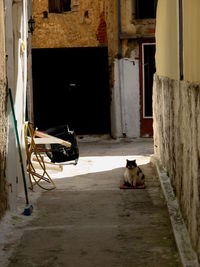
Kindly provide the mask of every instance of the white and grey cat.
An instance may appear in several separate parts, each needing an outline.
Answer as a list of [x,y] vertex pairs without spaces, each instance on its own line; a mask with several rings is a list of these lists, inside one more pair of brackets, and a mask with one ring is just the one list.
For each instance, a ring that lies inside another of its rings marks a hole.
[[126,166],[123,178],[123,182],[125,186],[130,186],[135,187],[140,186],[144,186],[145,177],[142,171],[137,165],[136,160],[128,160],[127,158]]

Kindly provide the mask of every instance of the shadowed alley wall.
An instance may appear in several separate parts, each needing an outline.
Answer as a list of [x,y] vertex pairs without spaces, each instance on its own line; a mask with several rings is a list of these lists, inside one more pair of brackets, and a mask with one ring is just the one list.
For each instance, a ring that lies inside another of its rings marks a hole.
[[[156,56],[156,60],[157,74],[154,78],[154,94],[153,98],[154,128],[155,154],[166,169],[174,186],[191,239],[192,245],[200,258],[200,216],[199,212],[200,202],[200,143],[199,139],[200,133],[200,95],[199,54],[200,45],[199,38],[199,27],[200,5],[199,1],[194,0],[190,2],[182,0],[183,8],[178,5],[178,1],[168,0],[159,0],[158,5],[157,17],[156,40],[157,49]],[[179,35],[181,35],[181,30],[183,35],[183,43],[179,42]],[[181,63],[183,72],[181,76]],[[183,55],[183,62],[180,60]]]
[[6,150],[7,130],[6,106],[6,98],[7,100],[6,93],[6,64],[5,59],[6,61],[5,46],[5,34],[4,13],[4,1],[0,1],[0,145],[0,198],[0,218],[3,214],[7,207],[7,200],[6,179],[5,175],[6,161]]

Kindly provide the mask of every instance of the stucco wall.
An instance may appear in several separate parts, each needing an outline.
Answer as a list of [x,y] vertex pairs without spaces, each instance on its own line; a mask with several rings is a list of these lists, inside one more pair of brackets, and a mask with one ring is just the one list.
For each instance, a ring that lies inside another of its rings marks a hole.
[[156,71],[158,75],[169,77],[172,79],[179,79],[179,51],[178,42],[179,38],[178,33],[178,1],[170,0],[159,0],[158,3],[157,10],[156,33]]
[[6,111],[6,98],[7,100],[6,93],[6,65],[5,58],[6,60],[5,45],[5,33],[4,12],[4,5],[3,1],[0,1],[0,217],[1,217],[7,208],[8,203],[7,202],[7,194],[6,179],[5,175],[6,161],[6,151],[7,129],[6,124],[7,126]]
[[200,2],[197,0],[183,0],[183,11],[184,25],[183,30],[184,30],[183,34],[184,50],[184,79],[189,81],[193,81],[200,82],[200,55],[199,51],[200,47],[200,31],[199,27],[200,7]]
[[200,112],[200,84],[196,84],[182,81],[181,82],[167,78],[155,76],[154,81],[153,109],[154,115],[154,136],[155,154],[166,168],[174,186],[183,214],[185,220],[190,234],[193,247],[197,252],[200,260],[200,216],[199,212],[200,204],[199,200],[200,188]]
[[[158,3],[157,15],[156,38],[157,45],[156,52],[156,62],[157,74],[168,77],[172,79],[179,79],[179,17],[178,19],[179,12],[178,1],[170,0],[159,0]],[[197,0],[183,0],[183,73],[185,81],[191,81],[200,82],[200,55],[199,51],[200,41],[199,19],[200,13],[200,2]]]

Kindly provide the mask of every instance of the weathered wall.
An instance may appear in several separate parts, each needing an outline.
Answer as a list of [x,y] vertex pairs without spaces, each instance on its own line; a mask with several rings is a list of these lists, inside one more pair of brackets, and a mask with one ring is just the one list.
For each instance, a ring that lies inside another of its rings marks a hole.
[[0,1],[0,217],[2,216],[7,208],[8,203],[7,202],[7,192],[5,172],[6,164],[6,151],[7,131],[6,106],[7,95],[6,92],[6,64],[5,59],[6,61],[5,44],[5,33],[4,12],[4,1]]
[[36,25],[34,33],[32,37],[32,47],[37,48],[50,48],[73,47],[94,47],[107,44],[107,34],[106,11],[106,5],[104,0],[98,0],[94,1],[88,0],[84,1],[74,0],[71,1],[71,6],[72,10],[68,12],[58,14],[54,13],[48,13],[48,18],[44,18],[43,14],[44,10],[48,12],[48,0],[43,1],[37,0],[33,0],[33,15],[36,21]]
[[[33,16],[36,22],[36,27],[34,32],[32,35],[32,48],[58,48],[62,47],[66,48],[71,47],[95,47],[108,46],[109,77],[110,79],[110,89],[111,99],[113,95],[114,80],[117,78],[114,75],[114,61],[118,54],[118,31],[117,0],[97,0],[93,1],[89,0],[83,1],[71,1],[72,11],[60,14],[48,13],[48,18],[43,18],[43,12],[48,10],[48,0],[43,1],[37,0],[33,0]],[[88,11],[88,17],[84,16],[86,11]],[[74,4],[76,5],[74,9]]]
[[[121,1],[121,29],[118,28],[118,0],[87,0],[83,1],[77,0],[71,0],[72,11],[59,14],[48,13],[48,18],[44,18],[43,12],[48,10],[48,0],[33,0],[33,16],[36,22],[36,27],[32,37],[32,48],[39,48],[82,47],[96,47],[104,45],[108,47],[109,74],[110,80],[111,108],[111,132],[113,137],[121,137],[124,133],[130,137],[140,137],[140,121],[139,112],[140,108],[139,95],[139,41],[142,38],[153,38],[155,34],[155,19],[145,19],[139,20],[135,19],[135,8],[134,1],[126,0]],[[119,43],[119,34],[120,34],[122,49],[122,55],[119,55],[118,47]],[[88,16],[84,16],[88,10]],[[130,114],[136,114],[132,117]]]
[[114,76],[115,78],[112,98],[111,113],[112,126],[111,129],[112,136],[116,138],[123,136],[123,132],[127,137],[134,138],[140,136],[140,122],[139,124],[140,117],[139,110],[140,112],[139,103],[139,61],[131,58],[124,58],[119,60],[117,58],[114,63],[115,71]]
[[199,197],[200,193],[200,123],[200,84],[191,83],[182,81],[181,82],[167,78],[155,76],[154,81],[153,109],[154,115],[154,132],[155,154],[166,168],[174,186],[191,238],[192,244],[194,248],[197,252],[200,260],[200,216],[199,211],[200,205],[200,201]]
[[[114,73],[113,62],[118,52],[117,7],[117,0],[97,0],[93,1],[89,0],[84,1],[76,0],[72,0],[71,3],[72,11],[60,14],[48,13],[48,18],[44,18],[43,13],[44,11],[48,11],[48,0],[40,1],[42,0],[33,0],[33,16],[35,20],[35,30],[32,35],[31,42],[33,48],[52,48],[85,47],[89,47],[108,46],[108,56],[110,76],[110,84],[112,89],[114,78]],[[88,11],[88,17],[84,16],[86,11]]]
[[[121,3],[121,25],[120,34],[122,49],[122,58],[121,63],[115,62],[119,67],[121,64],[121,68],[119,71],[120,78],[119,83],[115,79],[115,85],[114,90],[118,90],[121,96],[118,101],[116,105],[121,105],[121,111],[119,109],[115,109],[121,112],[121,120],[122,127],[118,129],[118,137],[125,133],[127,137],[139,137],[141,133],[140,132],[140,121],[141,117],[140,112],[140,86],[141,88],[140,80],[140,76],[142,73],[140,67],[140,61],[142,60],[142,56],[139,52],[139,47],[142,42],[153,42],[155,35],[155,30],[156,20],[152,18],[150,19],[136,19],[135,1],[123,0]],[[116,113],[116,117],[119,118],[120,114]]]

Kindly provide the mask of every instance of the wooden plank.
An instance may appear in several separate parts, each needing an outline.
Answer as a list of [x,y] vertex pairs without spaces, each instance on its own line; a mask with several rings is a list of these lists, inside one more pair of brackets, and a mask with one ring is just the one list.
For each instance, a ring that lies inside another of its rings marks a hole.
[[[39,131],[37,130],[34,131],[34,136],[41,137],[39,138],[34,138],[34,142],[37,144],[60,144],[69,148],[70,146],[71,148],[71,143],[62,139],[55,137]],[[40,139],[44,139],[42,140],[40,142]]]

